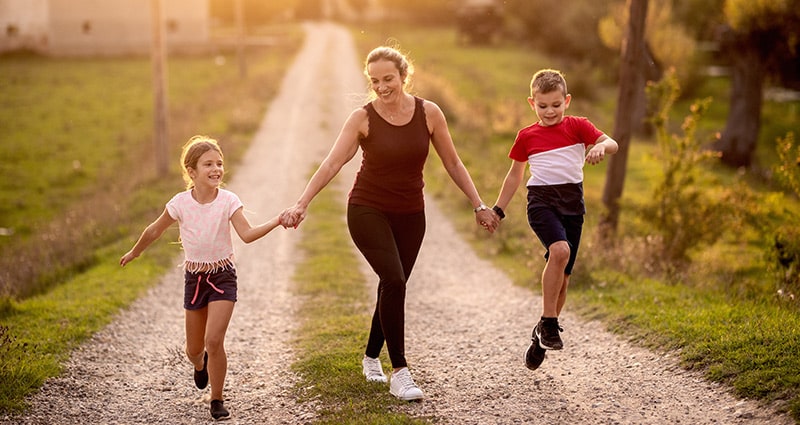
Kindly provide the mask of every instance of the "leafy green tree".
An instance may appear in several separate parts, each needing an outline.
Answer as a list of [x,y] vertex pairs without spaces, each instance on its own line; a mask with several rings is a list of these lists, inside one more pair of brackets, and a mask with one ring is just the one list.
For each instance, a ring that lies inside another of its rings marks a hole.
[[729,113],[725,127],[713,147],[722,153],[722,162],[733,167],[748,166],[752,164],[761,123],[761,111],[764,85],[768,78],[779,79],[797,78],[798,50],[800,46],[800,0],[726,0],[724,6],[725,25],[721,32],[721,49],[731,61],[732,81]]
[[[645,26],[643,58],[638,64],[636,90],[634,104],[630,111],[632,130],[635,134],[649,135],[651,130],[646,121],[647,116],[653,112],[648,110],[645,89],[646,81],[658,81],[662,76],[664,69],[675,68],[682,87],[688,87],[687,83],[697,72],[691,65],[696,49],[696,42],[691,35],[675,17],[673,10],[672,0],[654,0],[648,5]],[[630,5],[620,2],[609,9],[609,13],[599,21],[599,33],[604,45],[612,49],[619,49],[626,41],[626,27],[630,20]]]
[[609,6],[608,2],[592,0],[572,0],[555,8],[550,0],[506,0],[504,3],[508,29],[513,37],[534,47],[538,50],[564,58],[570,58],[574,62],[588,60],[594,63],[607,63],[607,58],[617,52],[617,45],[612,52],[604,46],[598,34],[599,19],[608,13]]

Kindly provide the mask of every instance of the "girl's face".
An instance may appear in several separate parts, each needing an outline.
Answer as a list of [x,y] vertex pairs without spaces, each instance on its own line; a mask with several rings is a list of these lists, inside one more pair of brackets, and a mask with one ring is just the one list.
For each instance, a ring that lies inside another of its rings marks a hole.
[[550,126],[555,125],[561,122],[572,98],[568,93],[565,97],[560,90],[556,90],[546,93],[537,92],[532,98],[528,97],[528,102],[539,118],[541,126]]
[[368,64],[367,70],[371,83],[371,87],[378,99],[389,102],[391,102],[403,96],[403,85],[404,83],[394,62],[382,59]]
[[223,158],[217,150],[210,149],[200,156],[198,160],[195,168],[189,168],[188,171],[190,177],[194,183],[195,187],[205,186],[215,188],[221,184],[224,174]]

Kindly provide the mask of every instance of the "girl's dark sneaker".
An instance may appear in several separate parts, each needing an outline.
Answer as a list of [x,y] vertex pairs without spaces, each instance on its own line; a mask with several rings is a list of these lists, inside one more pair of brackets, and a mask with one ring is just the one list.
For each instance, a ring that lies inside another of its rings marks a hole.
[[225,420],[230,418],[230,414],[223,404],[223,400],[212,400],[210,405],[210,409],[211,415],[214,420]]
[[539,368],[545,358],[546,349],[541,348],[537,335],[534,329],[531,341],[532,341],[525,354],[525,364],[527,368],[531,370],[535,370]]
[[203,369],[199,371],[195,369],[194,372],[194,381],[198,389],[202,389],[206,388],[209,379],[207,369],[208,355],[205,351],[204,358]]

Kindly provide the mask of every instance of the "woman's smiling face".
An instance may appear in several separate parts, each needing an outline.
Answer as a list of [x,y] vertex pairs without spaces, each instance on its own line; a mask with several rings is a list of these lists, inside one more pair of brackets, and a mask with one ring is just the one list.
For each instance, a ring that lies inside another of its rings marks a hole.
[[403,94],[403,85],[404,83],[396,66],[392,61],[386,60],[378,60],[368,65],[368,73],[371,83],[372,89],[378,98],[385,101],[391,101],[397,98]]

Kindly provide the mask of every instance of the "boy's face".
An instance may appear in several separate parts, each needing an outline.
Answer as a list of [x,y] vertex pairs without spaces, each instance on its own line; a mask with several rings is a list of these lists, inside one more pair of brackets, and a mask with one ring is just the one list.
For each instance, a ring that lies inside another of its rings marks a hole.
[[560,89],[546,93],[536,92],[533,97],[528,97],[528,102],[539,118],[541,126],[550,126],[555,125],[561,122],[568,107],[572,96],[568,94],[565,96]]

